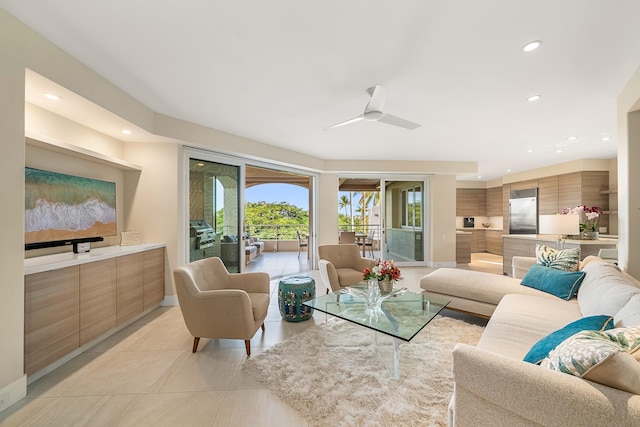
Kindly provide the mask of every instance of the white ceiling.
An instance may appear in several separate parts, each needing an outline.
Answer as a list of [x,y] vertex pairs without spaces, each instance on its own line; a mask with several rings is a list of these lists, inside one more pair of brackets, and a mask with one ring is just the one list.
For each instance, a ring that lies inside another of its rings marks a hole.
[[[481,0],[326,1],[276,0],[268,1],[220,0],[116,0],[104,1],[0,0],[0,6],[154,111],[260,141],[326,159],[388,159],[476,161],[483,181],[515,172],[582,158],[612,158],[616,156],[616,98],[640,63],[640,0]],[[327,131],[323,128],[361,114],[369,98],[365,90],[379,83],[389,89],[385,111],[422,125],[412,131],[380,123],[363,121]],[[526,54],[520,48],[531,40],[543,40],[541,48]],[[529,103],[527,96],[541,94],[539,102]]]

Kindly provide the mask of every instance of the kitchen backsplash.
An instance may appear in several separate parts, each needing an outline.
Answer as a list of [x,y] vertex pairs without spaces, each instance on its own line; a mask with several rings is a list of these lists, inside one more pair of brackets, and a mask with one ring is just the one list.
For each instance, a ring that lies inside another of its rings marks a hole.
[[[503,228],[503,216],[493,216],[491,217],[481,216],[474,217],[474,229],[479,229],[502,230]],[[464,217],[460,216],[456,218],[456,229],[464,230]],[[484,227],[483,224],[492,224],[488,227]],[[465,228],[468,230],[469,228]]]

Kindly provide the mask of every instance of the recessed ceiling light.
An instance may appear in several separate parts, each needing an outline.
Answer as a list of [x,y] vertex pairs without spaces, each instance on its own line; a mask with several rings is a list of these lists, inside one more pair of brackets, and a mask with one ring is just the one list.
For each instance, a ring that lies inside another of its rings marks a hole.
[[601,141],[606,142],[606,141],[610,141],[611,139],[611,137],[607,136],[605,136],[601,138]]
[[511,172],[511,169],[506,169],[506,172]]
[[525,52],[530,52],[538,48],[542,43],[542,42],[538,40],[527,43],[522,48],[522,50]]
[[555,153],[556,152],[557,153],[561,153],[564,152],[560,149],[556,149]]
[[51,93],[44,93],[44,96],[48,99],[56,101],[61,101],[63,98],[61,96]]
[[128,129],[124,129],[120,132],[126,135],[131,135],[132,133],[132,131]]
[[536,95],[529,96],[527,99],[529,102],[533,102],[538,101],[541,97],[541,96],[536,94]]
[[476,179],[480,179],[483,177],[480,175],[476,177],[478,178]]
[[527,151],[526,149],[527,153],[532,153],[535,151],[532,149],[527,149]]
[[199,167],[203,167],[204,165],[204,163],[200,162],[199,161],[196,165]]
[[577,138],[576,136],[572,136],[568,138],[569,141],[573,141],[577,139]]

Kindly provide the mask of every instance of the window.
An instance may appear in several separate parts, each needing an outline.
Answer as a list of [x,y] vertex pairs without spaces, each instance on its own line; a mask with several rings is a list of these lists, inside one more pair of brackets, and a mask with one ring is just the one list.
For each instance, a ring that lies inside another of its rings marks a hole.
[[422,185],[414,187],[408,189],[402,190],[402,198],[403,220],[402,226],[412,228],[422,228]]

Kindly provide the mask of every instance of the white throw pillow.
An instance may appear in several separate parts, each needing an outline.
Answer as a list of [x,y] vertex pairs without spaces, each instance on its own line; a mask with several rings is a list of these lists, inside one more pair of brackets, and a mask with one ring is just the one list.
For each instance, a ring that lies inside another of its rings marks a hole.
[[614,319],[614,327],[618,328],[623,327],[640,326],[640,293],[632,297],[629,301],[619,312],[615,314]]
[[583,316],[603,315],[608,315],[613,316],[625,306],[633,296],[640,293],[640,289],[637,285],[637,282],[630,276],[618,270],[615,265],[608,263],[590,262],[582,268],[585,277],[578,291],[577,299]]
[[580,247],[562,250],[557,250],[539,242],[536,242],[536,256],[537,264],[556,269],[569,272],[578,271],[580,263]]

